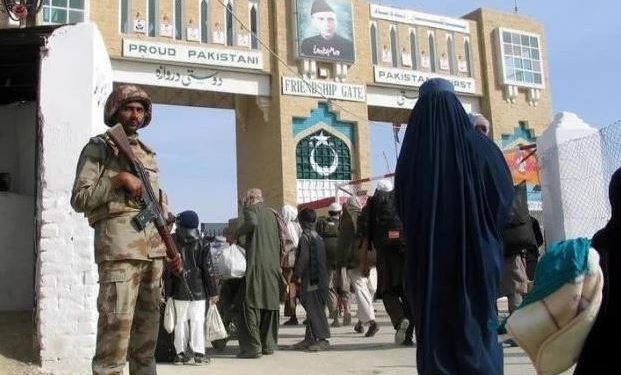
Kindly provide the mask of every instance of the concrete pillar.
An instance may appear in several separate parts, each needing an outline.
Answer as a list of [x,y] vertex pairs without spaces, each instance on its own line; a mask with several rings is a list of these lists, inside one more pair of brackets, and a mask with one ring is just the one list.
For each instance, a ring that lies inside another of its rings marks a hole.
[[547,243],[579,237],[590,237],[605,224],[609,214],[607,191],[607,180],[603,170],[600,135],[597,129],[593,128],[573,113],[561,112],[556,115],[553,121],[537,140],[537,148],[541,163],[540,176],[542,187],[544,222]]
[[242,96],[238,95],[235,100],[236,122],[237,181],[238,187],[238,195],[242,196],[249,188],[259,188],[263,191],[263,195],[267,205],[276,208],[282,207],[284,199],[282,182],[283,176],[281,120],[270,98]]
[[69,203],[79,154],[89,138],[105,130],[103,123],[103,108],[106,99],[112,88],[112,68],[102,38],[94,24],[82,23],[72,26],[65,26],[55,30],[48,40],[47,51],[41,63],[40,100],[40,113],[42,133],[42,169],[39,173],[41,184],[41,201],[40,214],[41,226],[36,276],[37,306],[36,331],[43,371],[55,374],[85,374],[90,372],[90,364],[95,348],[97,321],[96,299],[98,291],[97,267],[94,262],[93,232],[83,215],[75,213]]

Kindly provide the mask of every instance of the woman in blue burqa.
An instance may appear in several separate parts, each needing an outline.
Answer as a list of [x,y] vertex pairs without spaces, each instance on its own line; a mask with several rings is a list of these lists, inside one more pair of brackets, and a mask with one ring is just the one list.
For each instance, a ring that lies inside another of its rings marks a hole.
[[418,101],[411,114],[396,169],[395,190],[398,211],[403,222],[406,245],[406,262],[404,270],[404,286],[412,308],[416,334],[418,374],[423,375],[495,375],[503,374],[503,358],[501,345],[497,341],[497,310],[496,303],[503,262],[501,231],[507,220],[513,196],[513,187],[510,173],[500,150],[490,139],[473,128],[450,82],[442,79],[430,79],[420,87]]

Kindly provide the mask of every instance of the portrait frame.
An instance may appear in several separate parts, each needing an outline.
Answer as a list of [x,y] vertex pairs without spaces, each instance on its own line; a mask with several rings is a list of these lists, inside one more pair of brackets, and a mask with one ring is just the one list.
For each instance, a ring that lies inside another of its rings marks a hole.
[[[351,64],[355,62],[356,54],[354,11],[351,0],[293,0],[294,7],[293,28],[296,36],[294,45],[295,55],[298,59],[311,59],[316,60]],[[321,38],[321,33],[313,20],[311,13],[311,9],[315,1],[323,1],[332,9],[336,16],[336,25],[335,36],[332,40],[333,42],[313,38]],[[313,43],[313,40],[319,40],[319,43]]]

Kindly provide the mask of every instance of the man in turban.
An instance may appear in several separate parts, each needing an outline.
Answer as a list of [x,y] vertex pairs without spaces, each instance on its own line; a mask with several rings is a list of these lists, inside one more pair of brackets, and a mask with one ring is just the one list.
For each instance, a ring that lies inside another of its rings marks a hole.
[[277,341],[279,321],[281,269],[280,258],[281,251],[280,232],[275,211],[264,205],[262,191],[256,187],[247,191],[242,200],[243,208],[243,221],[233,238],[239,241],[243,237],[241,245],[246,250],[246,273],[243,282],[243,299],[241,308],[239,344],[240,348],[239,358],[258,358],[264,355],[273,354],[277,346]]

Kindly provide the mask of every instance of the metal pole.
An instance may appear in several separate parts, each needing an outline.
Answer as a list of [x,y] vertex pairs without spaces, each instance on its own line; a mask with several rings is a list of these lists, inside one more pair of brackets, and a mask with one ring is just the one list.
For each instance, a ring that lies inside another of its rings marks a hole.
[[385,152],[383,150],[382,154],[383,154],[386,165],[386,172],[389,173],[390,173],[390,168],[389,164],[388,159]]
[[[395,168],[396,170],[396,165],[398,161],[398,152],[397,137],[395,136],[393,140],[394,141],[395,153]],[[394,133],[394,130],[393,131]]]

